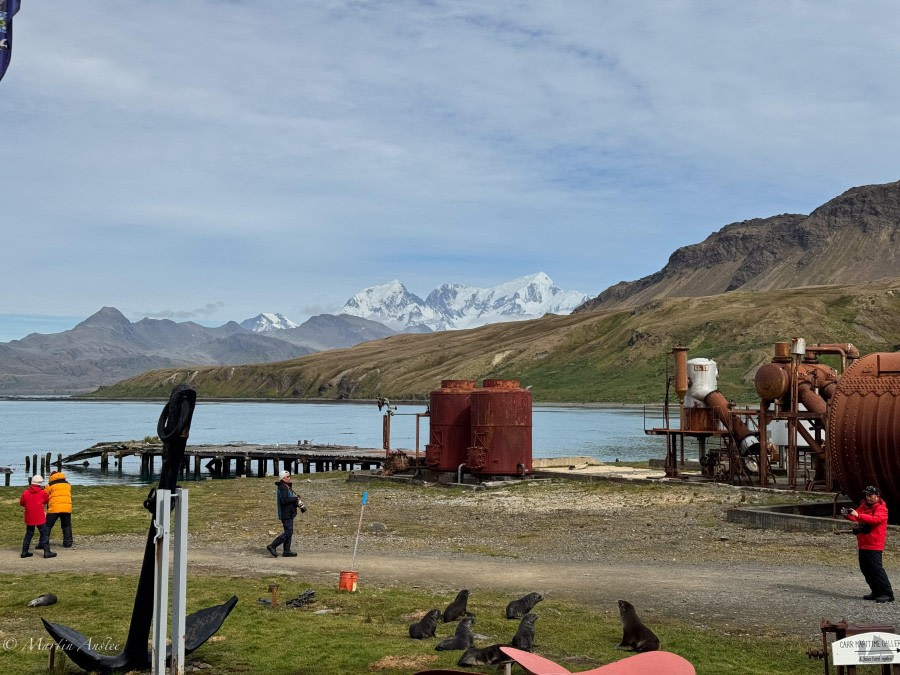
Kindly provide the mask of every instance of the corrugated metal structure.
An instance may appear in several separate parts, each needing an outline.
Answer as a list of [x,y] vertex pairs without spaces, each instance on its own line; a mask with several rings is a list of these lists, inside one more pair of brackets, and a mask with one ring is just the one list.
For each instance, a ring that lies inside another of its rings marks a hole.
[[844,493],[857,500],[867,485],[878,485],[884,498],[895,510],[900,504],[900,353],[873,353],[855,360],[842,374],[829,404],[826,446],[834,474]]
[[482,388],[472,391],[471,416],[471,445],[468,450],[467,468],[473,475],[524,475],[532,473],[532,395],[530,390],[522,388],[517,380],[485,379]]
[[476,388],[475,380],[442,380],[440,389],[432,390],[429,397],[429,410],[430,442],[426,446],[425,463],[428,468],[435,471],[456,471],[460,465],[467,462],[468,449],[471,444],[471,397]]

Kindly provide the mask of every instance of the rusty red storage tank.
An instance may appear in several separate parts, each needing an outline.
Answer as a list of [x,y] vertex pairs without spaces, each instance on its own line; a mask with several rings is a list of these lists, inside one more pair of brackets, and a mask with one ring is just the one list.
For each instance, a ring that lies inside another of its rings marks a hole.
[[427,466],[436,471],[457,471],[459,466],[467,461],[467,456],[471,435],[470,409],[472,392],[476,390],[476,382],[472,380],[442,380],[440,389],[430,391],[429,416],[429,442],[426,446],[425,461]]
[[828,406],[828,425],[826,445],[835,477],[844,492],[855,502],[861,499],[863,489],[869,485],[878,486],[889,507],[892,522],[900,522],[900,353],[873,353],[854,361],[842,374]]
[[467,467],[472,474],[509,475],[531,474],[532,469],[532,395],[530,390],[521,388],[517,380],[486,379],[483,386],[472,393],[471,418],[472,442],[468,452]]

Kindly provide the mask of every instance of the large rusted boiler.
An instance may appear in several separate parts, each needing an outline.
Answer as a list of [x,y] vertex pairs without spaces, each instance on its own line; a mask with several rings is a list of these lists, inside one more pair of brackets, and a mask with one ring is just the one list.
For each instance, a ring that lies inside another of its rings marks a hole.
[[900,510],[900,353],[873,353],[854,361],[842,374],[828,405],[827,432],[826,446],[834,475],[843,492],[855,500],[867,484],[881,487],[883,497],[892,507],[892,514]]

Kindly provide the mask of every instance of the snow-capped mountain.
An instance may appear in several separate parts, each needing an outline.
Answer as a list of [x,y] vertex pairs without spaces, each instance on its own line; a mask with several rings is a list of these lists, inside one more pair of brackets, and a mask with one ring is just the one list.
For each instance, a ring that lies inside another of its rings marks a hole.
[[489,288],[479,288],[458,284],[444,284],[432,290],[424,300],[412,293],[398,280],[363,290],[350,298],[341,310],[342,313],[378,321],[396,330],[408,331],[426,326],[433,330],[466,329],[497,322],[538,318],[546,313],[567,314],[586,300],[587,296],[579,291],[565,291],[557,287],[546,273],[540,272]]
[[298,325],[280,313],[261,313],[255,317],[242,321],[239,325],[244,328],[258,333],[276,330],[296,328]]

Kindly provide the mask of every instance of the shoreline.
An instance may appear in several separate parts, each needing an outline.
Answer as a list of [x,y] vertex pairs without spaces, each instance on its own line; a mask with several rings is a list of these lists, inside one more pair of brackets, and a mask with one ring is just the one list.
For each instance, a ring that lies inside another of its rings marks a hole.
[[[0,395],[0,401],[21,402],[60,402],[121,403],[125,402],[136,403],[164,403],[169,399],[152,397],[142,398],[129,397],[117,398],[96,398],[77,394],[67,395]],[[257,403],[371,405],[377,404],[377,399],[330,399],[241,398],[210,397],[198,399],[198,403]],[[532,408],[615,409],[629,409],[662,408],[665,404],[661,402],[643,403],[621,402],[599,402],[533,401]],[[411,399],[409,400],[391,400],[392,405],[428,405],[428,399]]]

